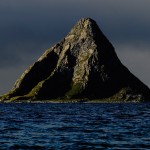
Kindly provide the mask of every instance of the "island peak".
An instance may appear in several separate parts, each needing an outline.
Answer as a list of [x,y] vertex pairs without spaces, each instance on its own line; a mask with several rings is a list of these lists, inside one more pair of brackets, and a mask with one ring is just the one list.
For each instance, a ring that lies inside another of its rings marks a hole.
[[56,100],[60,99],[66,101],[76,100],[81,102],[82,100],[91,102],[94,100],[116,102],[114,101],[127,102],[129,101],[134,102],[138,102],[149,101],[150,97],[150,89],[145,85],[138,79],[122,64],[118,58],[113,46],[112,45],[99,28],[96,22],[90,18],[83,18],[77,22],[77,23],[63,40],[56,44],[52,47],[47,50],[39,59],[26,70],[16,82],[13,89],[0,97],[1,102],[33,101]]

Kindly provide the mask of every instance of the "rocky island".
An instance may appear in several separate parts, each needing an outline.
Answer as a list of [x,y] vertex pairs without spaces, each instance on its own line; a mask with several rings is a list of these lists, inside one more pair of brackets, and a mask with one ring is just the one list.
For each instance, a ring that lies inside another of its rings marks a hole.
[[5,94],[0,97],[1,102],[68,102],[146,102],[150,101],[150,89],[145,85],[137,78],[122,64],[118,58],[113,46],[112,45],[99,28],[95,21],[89,18],[83,18],[75,25],[69,33],[63,40],[56,44],[45,52],[39,59],[26,70],[16,82],[12,90]]

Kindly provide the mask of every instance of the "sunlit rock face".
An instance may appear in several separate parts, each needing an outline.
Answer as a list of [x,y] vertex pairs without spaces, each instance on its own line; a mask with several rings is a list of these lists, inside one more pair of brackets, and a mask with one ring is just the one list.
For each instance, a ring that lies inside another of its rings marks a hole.
[[86,99],[90,100],[97,99],[103,99],[118,100],[123,102],[130,101],[135,101],[139,102],[144,101],[148,101],[150,98],[150,92],[149,88],[133,75],[129,71],[119,60],[111,43],[107,39],[99,28],[95,21],[89,18],[83,18],[76,24],[65,38],[60,42],[55,45],[49,49],[32,65],[28,68],[16,82],[12,90],[1,97],[1,101],[34,100],[66,99]]

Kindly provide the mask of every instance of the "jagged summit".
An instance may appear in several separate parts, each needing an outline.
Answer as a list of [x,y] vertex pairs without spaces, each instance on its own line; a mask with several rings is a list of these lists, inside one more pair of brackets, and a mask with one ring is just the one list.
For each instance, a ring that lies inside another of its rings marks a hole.
[[148,101],[150,97],[150,92],[149,88],[145,85],[132,74],[129,71],[119,60],[112,45],[104,35],[97,25],[95,21],[89,18],[83,18],[76,24],[65,38],[60,42],[55,45],[49,49],[32,65],[28,68],[16,82],[13,89],[9,92],[1,97],[1,101],[35,100],[39,100],[62,99],[86,99],[90,100],[97,99],[106,99],[124,101]]
[[71,32],[73,32],[77,30],[88,29],[86,28],[93,30],[91,29],[96,27],[99,28],[94,20],[90,18],[83,18],[81,19],[80,19],[72,29]]

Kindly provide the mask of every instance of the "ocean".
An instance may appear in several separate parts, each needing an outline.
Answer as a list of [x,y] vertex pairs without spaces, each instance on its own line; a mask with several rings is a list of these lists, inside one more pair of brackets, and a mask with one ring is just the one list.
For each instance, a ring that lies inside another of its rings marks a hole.
[[131,150],[130,149],[138,150],[142,149],[150,149],[150,103],[125,103],[127,104],[119,103],[109,104],[95,103],[97,104],[89,103],[23,103],[10,103],[6,104],[0,104],[0,149],[21,150],[39,149],[44,150],[50,149],[63,150],[67,150],[74,149],[72,150],[89,149],[91,150],[96,149],[116,150],[125,149]]

